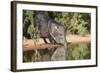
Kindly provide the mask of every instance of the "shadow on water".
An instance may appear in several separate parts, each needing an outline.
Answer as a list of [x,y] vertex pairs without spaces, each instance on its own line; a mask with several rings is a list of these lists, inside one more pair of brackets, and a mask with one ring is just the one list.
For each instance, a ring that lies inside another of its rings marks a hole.
[[72,43],[68,44],[68,48],[66,50],[66,60],[78,60],[91,59],[91,44],[87,42],[85,43]]

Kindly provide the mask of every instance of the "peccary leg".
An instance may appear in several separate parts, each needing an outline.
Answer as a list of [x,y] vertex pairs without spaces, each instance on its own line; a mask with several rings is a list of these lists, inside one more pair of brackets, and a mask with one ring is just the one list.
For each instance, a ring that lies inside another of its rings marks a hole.
[[47,38],[43,38],[44,42],[47,44],[48,43],[46,39]]

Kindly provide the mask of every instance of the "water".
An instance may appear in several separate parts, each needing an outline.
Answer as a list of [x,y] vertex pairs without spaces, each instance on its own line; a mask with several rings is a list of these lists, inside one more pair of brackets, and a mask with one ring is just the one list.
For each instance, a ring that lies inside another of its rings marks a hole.
[[[66,60],[80,60],[91,59],[91,44],[87,42],[88,43],[71,43],[66,45],[68,45],[66,49],[66,55],[65,56]],[[24,52],[23,62],[34,62],[34,59],[38,58],[36,56],[36,54],[35,56],[33,51],[27,51],[29,52]],[[40,61],[42,61],[41,59]],[[37,62],[37,61],[36,60],[36,62]]]
[[91,48],[90,43],[70,43],[72,44],[68,44],[66,51],[66,60],[78,60],[91,59]]

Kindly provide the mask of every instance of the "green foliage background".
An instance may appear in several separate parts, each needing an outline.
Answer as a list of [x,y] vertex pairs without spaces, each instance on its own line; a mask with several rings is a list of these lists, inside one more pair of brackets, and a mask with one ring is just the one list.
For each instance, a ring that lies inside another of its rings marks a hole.
[[[67,35],[70,34],[75,34],[79,35],[84,36],[91,33],[90,31],[91,29],[91,15],[90,13],[86,13],[72,12],[52,12],[48,11],[50,12],[45,11],[45,13],[46,13],[53,19],[62,25],[64,25],[64,26],[66,30]],[[71,47],[66,47],[69,48],[65,51],[67,51],[66,57],[66,60],[70,60],[83,59],[89,59],[90,57],[90,44],[86,45],[78,43],[80,44],[76,45],[72,45]],[[32,25],[34,25],[34,11],[30,10],[23,10],[23,24],[24,22],[23,27],[24,28],[23,33],[31,34],[30,35],[33,40],[39,41],[37,39],[39,36],[38,32],[39,34],[39,32],[37,28],[36,26],[36,28]],[[25,53],[23,58],[24,62],[33,61],[39,61],[34,59],[36,59],[36,56],[34,52],[28,53],[29,52]],[[26,30],[27,26],[28,25],[29,25],[28,30]],[[29,22],[30,20],[30,24]]]
[[90,33],[90,14],[88,13],[79,13],[75,12],[77,13],[71,12],[61,12],[63,13],[59,12],[55,13],[54,11],[53,15],[55,20],[60,23],[64,25],[67,30],[67,34],[72,34],[85,35],[89,33]]

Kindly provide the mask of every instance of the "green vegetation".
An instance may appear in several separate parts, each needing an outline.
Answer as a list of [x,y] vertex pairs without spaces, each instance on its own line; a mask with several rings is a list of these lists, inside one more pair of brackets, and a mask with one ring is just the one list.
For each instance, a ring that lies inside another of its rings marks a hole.
[[90,33],[90,14],[88,13],[77,13],[69,12],[63,13],[57,12],[59,13],[53,13],[54,15],[54,19],[58,22],[62,24],[63,24],[67,31],[67,34],[72,34],[85,35],[89,33]]

